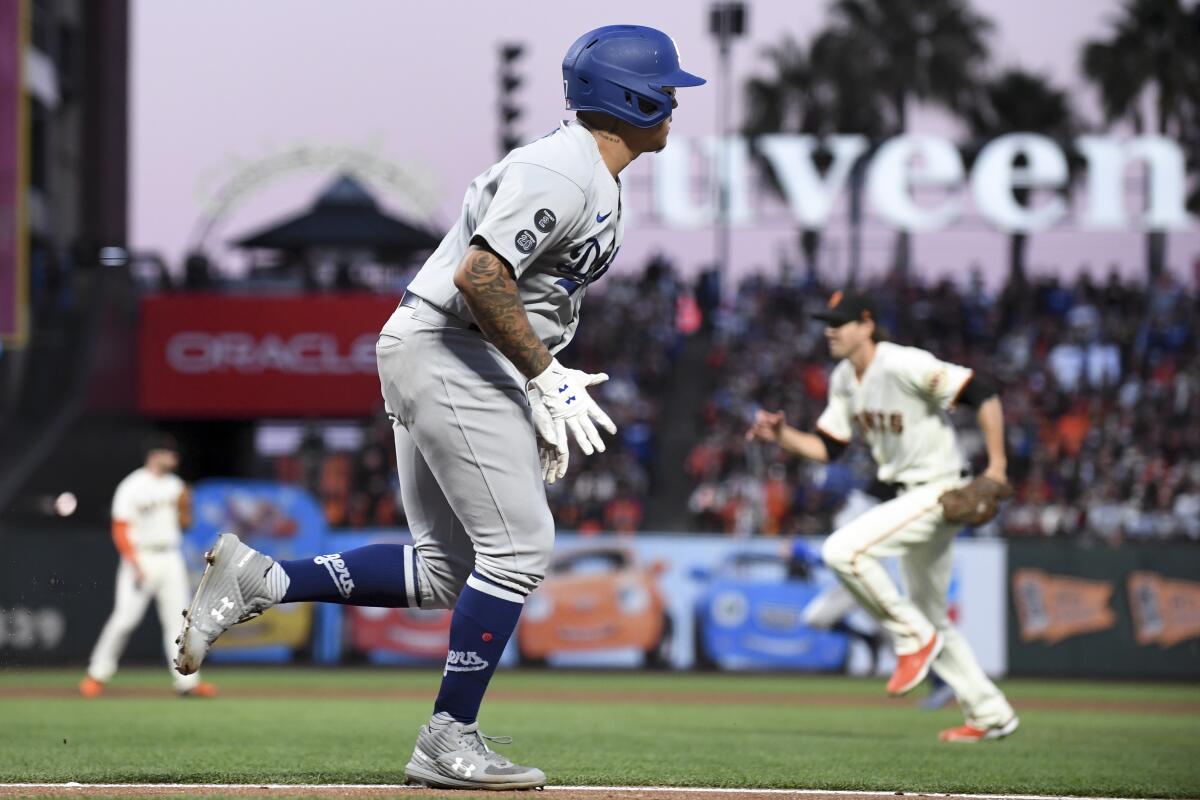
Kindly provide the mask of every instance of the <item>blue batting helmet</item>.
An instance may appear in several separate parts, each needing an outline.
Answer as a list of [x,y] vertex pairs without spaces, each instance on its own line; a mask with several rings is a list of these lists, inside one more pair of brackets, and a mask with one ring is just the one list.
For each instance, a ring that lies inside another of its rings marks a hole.
[[567,108],[576,111],[597,111],[606,113],[640,128],[653,128],[672,114],[672,97],[664,91],[664,87],[686,87],[703,85],[706,80],[680,69],[678,51],[671,37],[657,29],[635,25],[610,25],[593,30],[576,40],[569,49],[563,61],[563,74]]

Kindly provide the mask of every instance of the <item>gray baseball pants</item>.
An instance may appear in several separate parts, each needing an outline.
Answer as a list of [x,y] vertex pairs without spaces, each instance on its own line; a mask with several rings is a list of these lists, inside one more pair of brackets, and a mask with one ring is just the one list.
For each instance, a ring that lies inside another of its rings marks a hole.
[[402,501],[417,552],[422,607],[451,608],[472,570],[525,596],[543,579],[554,543],[554,522],[548,507],[524,379],[507,358],[478,331],[422,302],[415,308],[400,307],[387,323],[377,344],[377,363],[386,410],[393,422]]

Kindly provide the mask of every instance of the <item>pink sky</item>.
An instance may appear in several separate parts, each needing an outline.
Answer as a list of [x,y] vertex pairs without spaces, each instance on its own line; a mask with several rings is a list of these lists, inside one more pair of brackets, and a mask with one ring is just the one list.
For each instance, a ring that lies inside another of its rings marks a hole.
[[[519,126],[531,138],[552,128],[562,116],[561,55],[578,34],[603,24],[635,22],[665,29],[677,40],[686,69],[717,80],[715,46],[707,31],[707,3],[612,0],[594,6],[579,3],[358,0],[330,3],[325,0],[207,0],[133,0],[131,237],[134,248],[161,252],[173,266],[184,251],[217,188],[251,165],[304,146],[366,152],[399,168],[412,192],[373,184],[385,206],[444,228],[455,216],[467,183],[496,159],[497,48],[500,41],[524,42],[527,52],[518,65],[526,80],[519,96],[527,111]],[[1095,118],[1095,98],[1077,72],[1079,43],[1104,34],[1119,3],[1109,0],[976,0],[975,7],[995,22],[992,44],[994,65],[1042,71],[1070,90],[1085,113]],[[291,172],[255,184],[213,230],[207,242],[220,259],[226,240],[305,207],[333,173],[330,167]],[[1121,261],[1129,274],[1142,274],[1144,239],[1139,233],[1081,233],[1068,225],[1032,237],[1029,262],[1071,274],[1085,261],[1101,266]],[[820,0],[749,2],[750,34],[734,46],[734,120],[742,118],[737,88],[763,65],[758,53],[786,33],[805,41],[824,21],[826,3]],[[914,258],[928,274],[957,274],[976,261],[996,277],[1006,268],[1007,239],[970,217],[948,232],[916,236]],[[709,231],[677,231],[632,219],[616,270],[640,268],[649,254],[662,249],[688,273],[712,259],[713,237]],[[795,254],[796,234],[790,225],[766,222],[734,231],[734,271],[775,267],[781,253]],[[718,131],[715,85],[681,91],[671,135],[698,139]],[[1170,262],[1183,274],[1200,255],[1200,228],[1170,236]],[[870,271],[885,264],[891,235],[879,228],[868,237],[864,251]],[[940,113],[922,110],[914,116],[913,130],[951,135],[955,127]],[[827,233],[831,270],[839,274],[845,261],[840,222]],[[623,176],[634,195],[649,180],[650,155],[639,160]]]

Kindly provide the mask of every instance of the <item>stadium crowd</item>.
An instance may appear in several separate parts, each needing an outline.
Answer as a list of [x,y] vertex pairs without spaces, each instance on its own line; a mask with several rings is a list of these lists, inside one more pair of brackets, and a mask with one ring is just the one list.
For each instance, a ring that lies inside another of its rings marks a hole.
[[690,296],[688,287],[679,280],[668,263],[655,258],[638,277],[609,276],[587,300],[576,337],[560,356],[563,362],[589,372],[606,372],[610,379],[598,387],[597,399],[618,426],[617,441],[603,453],[585,458],[576,450],[565,480],[547,487],[551,508],[560,527],[588,532],[602,531],[633,532],[641,528],[650,491],[662,408],[660,400],[670,380],[683,338],[677,313],[680,300]]
[[[872,287],[889,339],[925,349],[994,377],[1002,388],[1011,479],[1017,492],[996,522],[976,534],[1020,536],[1092,536],[1107,540],[1200,538],[1200,362],[1196,342],[1199,299],[1166,275],[1150,288],[1122,283],[1114,274],[1100,285],[1085,276],[1068,286],[1051,277],[989,294],[977,276],[963,290],[946,281],[933,286]],[[810,430],[824,406],[831,363],[820,323],[809,322],[810,314],[825,302],[831,288],[814,284],[786,285],[755,278],[742,283],[718,322],[709,360],[715,386],[701,411],[705,433],[688,458],[687,469],[697,484],[690,503],[696,528],[737,534],[822,533],[850,487],[868,484],[873,466],[858,447],[832,467],[785,461],[777,450],[745,445],[743,433],[755,407],[785,410],[790,423]],[[967,411],[959,411],[960,442],[978,469],[983,444]]]
[[[1003,389],[1011,480],[1017,491],[999,518],[975,535],[1099,537],[1106,540],[1200,538],[1200,358],[1196,343],[1200,299],[1167,276],[1151,287],[1123,283],[1114,274],[1099,284],[1085,276],[1068,286],[1048,277],[989,293],[976,275],[964,288],[950,283],[871,286],[888,339],[921,347],[993,377]],[[820,323],[809,321],[834,288],[814,281],[781,282],[757,275],[744,281],[705,322],[704,334],[710,337],[704,386],[693,407],[672,412],[698,415],[699,436],[681,466],[694,484],[688,503],[689,530],[740,535],[822,534],[852,488],[868,488],[874,469],[866,450],[856,444],[835,464],[819,465],[786,458],[778,449],[744,442],[746,425],[756,408],[783,409],[790,423],[809,430],[824,407],[831,362]],[[673,379],[681,343],[700,326],[686,321],[697,313],[692,291],[664,261],[655,260],[636,276],[609,276],[592,290],[576,339],[561,358],[576,368],[610,374],[596,395],[620,428],[607,452],[584,458],[576,452],[566,479],[547,487],[552,511],[563,530],[634,532],[643,528],[648,504],[659,501],[654,491],[663,393]],[[364,423],[363,447],[350,451],[323,450],[317,436],[260,472],[309,487],[321,500],[329,523],[337,528],[403,525],[389,423],[383,418]],[[968,409],[956,417],[966,455],[978,465],[983,445]]]

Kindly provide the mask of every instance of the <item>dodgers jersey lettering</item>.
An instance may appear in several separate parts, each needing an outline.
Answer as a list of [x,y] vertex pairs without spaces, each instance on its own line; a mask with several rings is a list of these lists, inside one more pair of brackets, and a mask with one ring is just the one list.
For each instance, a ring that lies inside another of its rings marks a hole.
[[129,523],[129,538],[134,547],[159,546],[174,546],[179,544],[181,536],[178,518],[178,500],[184,489],[184,482],[175,474],[157,475],[144,467],[136,470],[121,481],[115,492],[111,511],[113,519]]
[[849,360],[840,361],[830,377],[828,405],[817,421],[817,428],[836,440],[848,442],[856,431],[865,439],[878,466],[877,477],[884,482],[917,483],[958,474],[964,465],[948,413],[974,372],[970,369],[943,361],[922,349],[881,342],[876,345],[875,356],[859,380]]
[[[588,286],[603,275],[615,257],[623,236],[621,183],[614,178],[603,161],[593,135],[582,124],[566,120],[554,132],[515,151],[474,179],[466,193],[460,218],[419,271],[407,290],[447,313],[469,321],[473,317],[452,278],[474,238],[481,238],[513,268],[519,293],[535,333],[553,354],[568,345],[577,327],[579,309]],[[383,327],[383,334],[394,328],[395,316]]]

